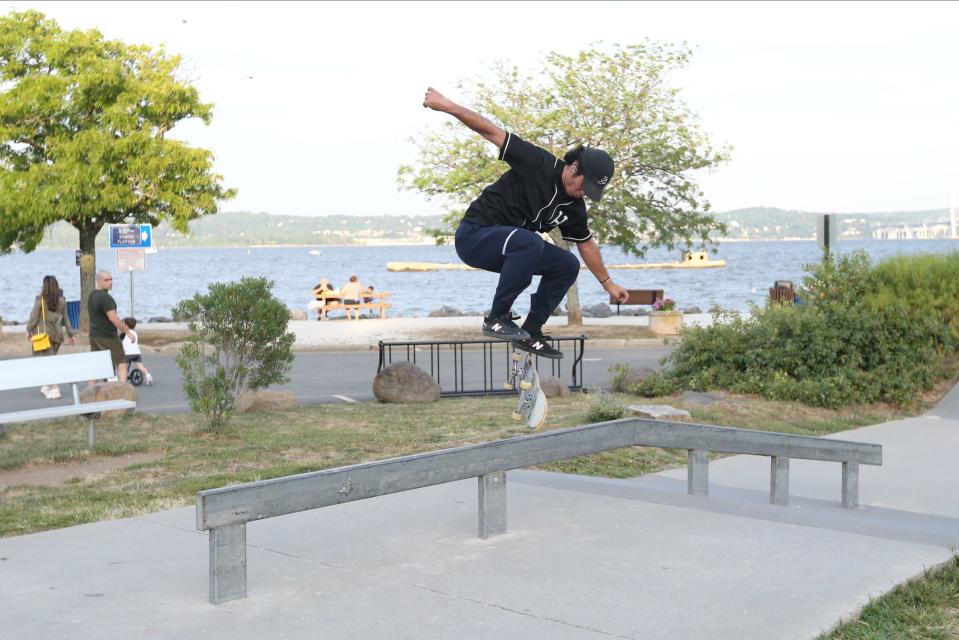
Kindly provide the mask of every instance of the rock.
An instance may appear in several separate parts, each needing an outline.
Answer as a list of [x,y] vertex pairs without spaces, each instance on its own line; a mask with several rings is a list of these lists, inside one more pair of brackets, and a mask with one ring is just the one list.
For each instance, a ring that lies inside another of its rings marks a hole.
[[160,316],[154,316],[156,317],[151,317],[146,321],[149,323],[169,323],[173,322],[171,318]]
[[697,306],[694,306],[683,309],[684,314],[701,314],[702,310]]
[[298,406],[295,394],[291,391],[277,391],[266,389],[257,389],[259,390],[245,392],[238,397],[235,403],[235,409],[242,412],[275,410]]
[[552,376],[540,377],[540,386],[547,398],[561,397],[569,394],[569,389],[567,384],[557,377]]
[[624,393],[628,393],[631,386],[638,384],[651,375],[655,373],[654,370],[647,368],[641,368],[633,369],[631,368],[623,375],[618,384],[616,390]]
[[289,309],[289,319],[295,321],[308,319],[306,312],[300,309]]
[[714,403],[723,401],[725,399],[722,396],[710,393],[697,392],[691,391],[685,391],[682,393],[681,400],[685,406],[706,406]]
[[[138,393],[135,387],[126,383],[114,382],[98,382],[91,386],[87,386],[80,391],[80,403],[87,403],[114,400],[138,400]],[[134,408],[102,412],[102,418],[118,417],[133,414]]]
[[387,366],[376,375],[373,382],[373,393],[380,402],[410,403],[420,403],[433,402],[439,399],[441,394],[441,387],[428,373],[408,362],[401,362]]
[[637,416],[657,419],[675,417],[692,417],[688,411],[683,410],[667,405],[631,405],[627,408]]
[[613,314],[612,310],[608,304],[604,303],[598,303],[591,306],[586,306],[582,308],[582,314],[584,317],[603,318],[611,317]]
[[566,314],[565,310],[564,312],[561,305],[559,305],[552,311],[551,316],[561,316],[566,315]]
[[464,314],[459,310],[455,308],[444,305],[439,309],[430,312],[428,317],[462,317]]

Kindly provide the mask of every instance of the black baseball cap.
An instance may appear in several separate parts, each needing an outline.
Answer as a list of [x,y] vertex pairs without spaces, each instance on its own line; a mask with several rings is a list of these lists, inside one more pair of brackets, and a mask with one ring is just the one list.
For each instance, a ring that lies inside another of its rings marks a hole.
[[580,169],[584,176],[583,188],[587,196],[594,201],[600,201],[605,187],[613,176],[614,170],[614,162],[610,155],[601,149],[584,147],[579,158]]

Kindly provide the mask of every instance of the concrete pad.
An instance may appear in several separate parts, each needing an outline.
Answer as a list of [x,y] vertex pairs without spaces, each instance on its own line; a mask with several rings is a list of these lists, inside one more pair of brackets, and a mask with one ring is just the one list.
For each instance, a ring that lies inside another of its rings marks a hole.
[[[184,509],[1,540],[0,627],[19,638],[182,638],[186,637],[275,638],[567,638],[808,639],[896,584],[950,558],[948,548],[646,502],[577,489],[540,486],[524,481],[538,474],[526,472],[509,481],[509,534],[483,541],[476,536],[476,481],[464,481],[251,523],[248,527],[249,598],[214,606],[207,602],[207,535],[194,530],[194,509]],[[610,488],[630,481],[605,480]]]

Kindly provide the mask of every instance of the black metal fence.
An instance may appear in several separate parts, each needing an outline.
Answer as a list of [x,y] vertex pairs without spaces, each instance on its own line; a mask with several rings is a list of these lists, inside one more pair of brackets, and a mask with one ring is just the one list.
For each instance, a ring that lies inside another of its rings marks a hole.
[[[515,350],[509,341],[492,340],[429,341],[417,342],[379,342],[379,357],[378,372],[396,360],[407,361],[427,371],[440,384],[443,397],[517,393],[511,388],[504,388],[512,366],[512,354]],[[572,391],[584,388],[583,373],[583,358],[586,336],[574,337],[553,337],[550,341],[554,347],[564,352],[564,358],[558,360],[535,357],[537,368],[540,376],[552,376],[565,380]]]

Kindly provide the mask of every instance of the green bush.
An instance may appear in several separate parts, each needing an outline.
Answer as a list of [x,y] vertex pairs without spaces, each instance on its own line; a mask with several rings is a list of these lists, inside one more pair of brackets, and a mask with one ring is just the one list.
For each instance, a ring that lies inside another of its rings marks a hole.
[[[957,347],[944,311],[934,313],[901,297],[893,299],[893,292],[909,279],[885,276],[872,269],[866,254],[859,252],[811,266],[799,293],[804,304],[755,307],[747,319],[737,315],[715,316],[712,327],[684,329],[682,344],[666,359],[664,371],[631,390],[650,397],[682,389],[705,391],[722,389],[742,393],[754,393],[771,399],[799,401],[811,405],[832,407],[883,400],[902,405],[911,403],[919,391],[929,389],[942,373],[942,354]],[[949,309],[949,304],[937,303],[936,309]]]
[[587,415],[589,423],[601,422],[623,418],[629,415],[629,409],[609,396],[606,392],[602,392],[599,400],[590,404]]
[[902,256],[886,260],[877,265],[873,274],[875,280],[871,303],[878,308],[899,304],[927,313],[944,326],[949,335],[945,348],[954,348],[959,339],[959,251],[944,255],[930,255]]
[[197,294],[192,299],[181,301],[173,310],[174,320],[188,323],[191,335],[176,358],[184,377],[184,391],[193,410],[204,415],[210,430],[215,432],[225,425],[234,408],[236,398],[246,391],[286,382],[286,375],[293,361],[292,345],[295,339],[294,334],[287,332],[288,312],[284,304],[272,295],[273,282],[263,278],[243,278],[237,283],[212,283],[207,294]]

